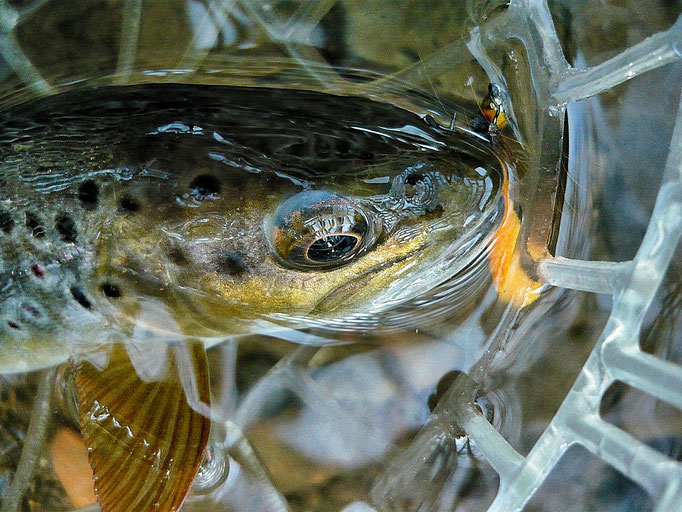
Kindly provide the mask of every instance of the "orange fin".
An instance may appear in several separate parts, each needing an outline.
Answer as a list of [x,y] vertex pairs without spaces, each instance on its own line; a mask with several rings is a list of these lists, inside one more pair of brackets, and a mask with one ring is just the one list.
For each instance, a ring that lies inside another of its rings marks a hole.
[[198,391],[198,399],[204,404],[209,404],[210,397],[207,361],[203,346],[197,342],[190,342],[184,354],[188,353],[191,364],[177,362],[174,357],[170,357],[167,370],[160,380],[150,382],[139,378],[123,344],[113,345],[105,368],[99,368],[93,362],[82,360],[75,363],[75,381],[79,397],[81,430],[88,448],[90,464],[93,468],[95,490],[102,512],[170,512],[178,510],[187,494],[200,465],[208,439],[210,420],[193,409],[185,392],[186,384],[179,372],[191,369],[194,389]]
[[508,179],[505,175],[502,193],[505,201],[505,212],[503,220],[496,233],[488,256],[493,282],[501,299],[520,308],[527,306],[536,300],[540,295],[542,284],[533,280],[524,270],[521,265],[519,255],[515,248],[521,226],[521,222],[513,207],[512,203],[509,197],[509,186]]

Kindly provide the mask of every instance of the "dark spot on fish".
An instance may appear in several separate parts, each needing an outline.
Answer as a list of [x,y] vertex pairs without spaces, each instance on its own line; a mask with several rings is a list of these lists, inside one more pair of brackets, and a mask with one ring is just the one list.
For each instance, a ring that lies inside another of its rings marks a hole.
[[7,324],[10,328],[17,329],[17,330],[20,329],[19,325],[16,323],[12,321],[8,321]]
[[196,177],[190,184],[191,193],[196,199],[215,198],[220,192],[221,186],[217,178],[211,175],[207,175],[203,174]]
[[322,158],[326,158],[330,156],[332,152],[332,147],[328,140],[321,138],[316,138],[315,143],[315,153],[317,157]]
[[219,255],[217,261],[217,265],[220,272],[232,276],[240,276],[247,272],[247,268],[242,258],[239,254],[228,251]]
[[99,187],[95,182],[91,180],[87,180],[80,185],[78,193],[78,197],[81,202],[85,208],[91,209],[96,207],[98,203],[99,197]]
[[77,231],[74,220],[69,216],[64,213],[55,218],[55,227],[64,242],[76,243]]
[[44,229],[38,217],[34,213],[30,212],[25,212],[26,219],[25,224],[27,228],[31,231],[31,235],[37,238],[42,238],[45,234]]
[[567,334],[575,339],[584,339],[588,335],[588,331],[589,327],[588,322],[583,320],[584,321],[577,321],[568,329]]
[[118,298],[122,295],[119,287],[113,284],[109,283],[103,283],[101,286],[101,290],[106,297],[113,298]]
[[186,266],[189,262],[184,252],[179,248],[175,247],[168,250],[168,256],[171,261],[175,264],[179,266]]
[[14,220],[9,213],[0,210],[0,228],[4,233],[9,234],[13,228],[14,224]]
[[410,48],[406,47],[400,47],[400,52],[413,62],[418,62],[420,59],[419,54],[414,50]]
[[119,205],[122,210],[127,213],[134,213],[140,210],[140,206],[138,202],[131,198],[126,196],[120,200]]
[[[292,156],[300,158],[304,158],[308,156],[309,152],[308,146],[304,143],[296,143],[289,145],[286,149],[286,154]],[[277,151],[277,153],[282,153],[282,151]]]
[[[92,305],[90,301],[79,287],[73,286],[69,289],[72,295],[76,302],[86,309],[91,309]],[[105,293],[106,296],[106,292]]]
[[346,157],[352,155],[352,147],[351,143],[345,140],[339,140],[336,145],[335,152],[337,156],[342,157]]
[[45,270],[41,266],[36,264],[31,267],[32,272],[36,277],[43,278],[45,274]]

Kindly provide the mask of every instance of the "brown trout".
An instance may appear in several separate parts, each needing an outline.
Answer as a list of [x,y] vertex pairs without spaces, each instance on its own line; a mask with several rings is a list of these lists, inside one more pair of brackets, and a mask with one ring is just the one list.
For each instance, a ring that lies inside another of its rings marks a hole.
[[488,136],[460,127],[449,130],[405,110],[357,98],[341,98],[309,92],[168,85],[103,88],[70,92],[20,105],[1,114],[0,145],[3,167],[0,177],[0,373],[26,372],[72,360],[79,400],[80,423],[95,476],[95,489],[103,511],[178,509],[201,462],[208,435],[210,403],[204,347],[231,336],[303,327],[319,327],[331,331],[417,320],[404,312],[418,307],[444,313],[473,298],[460,290],[483,288],[470,283],[488,279],[486,255],[490,252],[492,274],[503,301],[526,303],[501,283],[501,275],[522,273],[509,258],[518,234],[518,218],[507,195],[511,163],[500,158]]

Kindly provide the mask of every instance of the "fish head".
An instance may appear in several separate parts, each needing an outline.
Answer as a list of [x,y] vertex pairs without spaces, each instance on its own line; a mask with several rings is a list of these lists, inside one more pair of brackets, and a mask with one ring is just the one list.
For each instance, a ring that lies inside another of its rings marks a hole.
[[494,221],[504,166],[483,142],[471,144],[471,136],[448,134],[453,146],[430,152],[378,155],[370,162],[358,157],[327,161],[324,168],[305,173],[285,160],[254,166],[255,157],[245,158],[232,154],[220,159],[209,147],[197,153],[193,145],[174,144],[173,156],[145,148],[146,168],[155,170],[118,187],[98,228],[93,296],[97,296],[103,310],[138,328],[145,323],[151,330],[170,325],[185,335],[218,336],[254,332],[263,320],[289,324],[314,323],[390,306],[392,302],[419,295],[457,272],[454,256],[476,233],[480,244],[485,223]]

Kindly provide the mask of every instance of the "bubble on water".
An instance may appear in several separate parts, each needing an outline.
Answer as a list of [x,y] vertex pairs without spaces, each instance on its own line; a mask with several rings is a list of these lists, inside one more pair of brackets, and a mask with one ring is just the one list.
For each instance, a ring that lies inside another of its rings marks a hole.
[[210,493],[224,484],[230,472],[230,468],[229,457],[221,451],[217,446],[209,445],[206,449],[203,460],[195,478],[192,489],[194,494],[205,495]]

